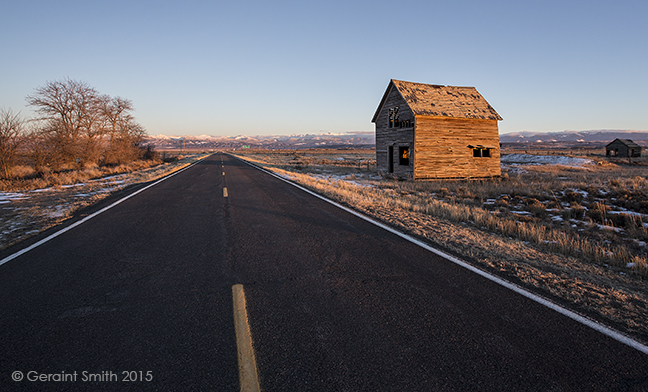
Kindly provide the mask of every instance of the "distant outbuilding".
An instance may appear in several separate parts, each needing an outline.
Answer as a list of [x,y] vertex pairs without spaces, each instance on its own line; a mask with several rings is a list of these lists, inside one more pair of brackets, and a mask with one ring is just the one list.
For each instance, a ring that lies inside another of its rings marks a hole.
[[498,114],[474,87],[443,86],[402,81],[392,79],[389,84],[372,119],[375,124],[377,168],[383,173],[400,177],[415,179],[492,177],[501,175],[498,123],[502,119]]
[[642,148],[636,143],[629,139],[621,139],[617,138],[606,146],[606,157],[616,157],[627,158],[640,157]]

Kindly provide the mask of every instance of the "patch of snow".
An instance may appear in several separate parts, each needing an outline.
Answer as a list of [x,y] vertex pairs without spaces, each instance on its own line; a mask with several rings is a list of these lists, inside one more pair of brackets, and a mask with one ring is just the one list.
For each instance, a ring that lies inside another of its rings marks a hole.
[[573,189],[571,190],[575,193],[581,194],[584,198],[588,198],[589,196],[589,192],[579,189]]
[[[374,184],[363,183],[351,180],[344,180],[348,183],[354,186],[364,188],[371,188],[375,187]],[[409,195],[412,196],[414,195]]]
[[503,173],[519,174],[523,174],[528,173],[528,170],[527,170],[514,166],[505,167],[505,165],[503,164],[501,164]]
[[509,154],[501,157],[501,164],[518,165],[557,165],[577,167],[593,164],[595,164],[594,160],[582,158],[577,158],[566,156],[550,156],[542,155],[520,154]]
[[119,177],[123,175],[111,175],[113,176],[108,176],[100,178],[91,181],[103,181],[110,180]]
[[47,214],[48,217],[55,218],[63,217],[67,212],[70,206],[66,205],[58,205],[54,207],[55,211],[53,211]]
[[11,192],[0,192],[0,202],[2,202],[7,203],[16,200],[21,200],[26,199],[29,197],[27,195],[23,193]]
[[619,214],[623,214],[637,216],[642,217],[640,218],[648,217],[648,214],[645,214],[627,210],[624,209],[623,211],[607,211],[607,213],[612,215]]
[[99,189],[96,193],[106,193],[114,191],[114,190],[119,188],[115,187],[106,187],[108,188],[103,188]]
[[600,229],[605,230],[609,230],[614,231],[618,233],[625,231],[624,229],[611,226],[597,224],[596,226]]

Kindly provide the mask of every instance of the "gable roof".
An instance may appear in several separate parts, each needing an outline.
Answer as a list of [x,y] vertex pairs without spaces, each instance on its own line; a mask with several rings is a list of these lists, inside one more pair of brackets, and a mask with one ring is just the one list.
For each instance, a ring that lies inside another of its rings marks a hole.
[[624,144],[628,147],[633,148],[641,148],[638,144],[629,139],[621,139],[617,138],[606,146],[606,147],[618,141]]
[[374,123],[392,88],[396,89],[410,107],[415,116],[435,116],[478,119],[503,120],[498,114],[474,87],[465,87],[434,85],[396,80],[392,79],[372,120]]

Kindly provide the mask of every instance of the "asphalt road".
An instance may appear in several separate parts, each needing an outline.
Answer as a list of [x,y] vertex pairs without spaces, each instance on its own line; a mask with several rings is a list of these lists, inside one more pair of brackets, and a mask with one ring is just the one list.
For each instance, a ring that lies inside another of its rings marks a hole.
[[[243,284],[261,386],[264,391],[541,391],[648,391],[648,356],[440,257],[420,247],[227,155],[216,154],[123,202],[38,247],[0,266],[0,390],[196,390],[233,391],[239,389],[236,340],[232,312],[232,285]],[[19,250],[19,246],[0,253],[1,258]],[[18,370],[24,380],[12,381]],[[28,380],[40,377],[64,381]]]

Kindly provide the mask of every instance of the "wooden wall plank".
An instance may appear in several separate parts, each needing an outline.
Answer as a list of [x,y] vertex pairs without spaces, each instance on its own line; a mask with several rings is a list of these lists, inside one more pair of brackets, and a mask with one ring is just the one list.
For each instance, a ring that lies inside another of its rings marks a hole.
[[[468,178],[501,176],[499,138],[497,120],[468,119],[458,118],[432,117],[417,116],[415,122],[415,149],[414,179],[433,178]],[[468,147],[470,145],[474,146],[479,145],[491,148],[491,157],[477,158],[473,156],[473,149]]]

